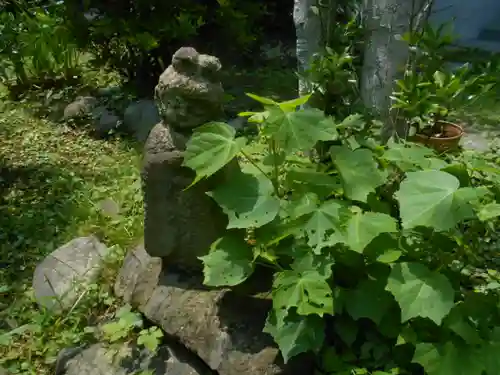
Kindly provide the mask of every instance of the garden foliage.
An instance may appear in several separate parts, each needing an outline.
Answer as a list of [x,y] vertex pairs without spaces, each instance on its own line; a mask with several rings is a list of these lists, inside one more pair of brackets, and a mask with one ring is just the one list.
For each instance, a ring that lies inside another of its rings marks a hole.
[[63,78],[69,81],[78,70],[79,60],[81,53],[78,49],[75,41],[69,31],[60,11],[61,6],[52,4],[29,4],[23,1],[18,1],[5,8],[0,7],[0,81],[8,83],[14,77],[17,84],[25,84],[29,81],[35,83]]
[[[227,233],[213,244],[210,252],[203,258],[205,284],[212,287],[235,287],[263,270],[261,265],[273,268],[272,305],[264,330],[273,336],[286,362],[300,353],[313,352],[320,354],[322,370],[337,374],[367,373],[386,374],[420,373],[422,367],[428,375],[464,374],[471,375],[499,373],[500,327],[498,284],[496,275],[481,253],[493,242],[496,218],[500,215],[498,187],[500,172],[493,162],[466,154],[459,157],[438,157],[432,150],[416,144],[394,143],[383,147],[376,142],[362,116],[354,114],[341,121],[326,116],[318,109],[295,110],[309,98],[279,103],[251,95],[265,106],[263,113],[242,113],[258,124],[259,136],[252,140],[239,136],[227,123],[208,123],[196,130],[187,146],[184,164],[196,172],[195,183],[212,175],[229,163],[238,163],[227,182],[208,193],[228,216]],[[330,162],[320,164],[309,153],[319,141],[339,141],[329,150]]]

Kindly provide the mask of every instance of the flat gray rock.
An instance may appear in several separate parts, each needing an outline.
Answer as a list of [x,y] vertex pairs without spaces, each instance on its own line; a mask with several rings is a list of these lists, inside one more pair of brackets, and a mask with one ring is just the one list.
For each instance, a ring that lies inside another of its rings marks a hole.
[[112,352],[102,344],[95,344],[87,348],[65,350],[60,353],[56,366],[56,375],[132,375],[144,371],[149,370],[155,375],[199,375],[199,373],[189,364],[178,359],[175,355],[168,347],[164,346],[160,347],[154,355],[145,350],[141,350],[135,347],[125,345],[121,348],[124,353],[130,353],[126,357],[113,359]]
[[91,114],[98,102],[96,98],[89,96],[84,97],[80,96],[75,99],[72,103],[68,104],[64,110],[64,119],[66,120],[83,116],[87,116]]
[[81,288],[85,285],[91,283],[97,279],[105,256],[107,254],[108,248],[93,236],[77,238],[58,248],[44,259],[35,269],[33,280],[33,287],[36,300],[39,304],[55,313],[60,313],[65,310],[70,309],[77,300],[82,291]]

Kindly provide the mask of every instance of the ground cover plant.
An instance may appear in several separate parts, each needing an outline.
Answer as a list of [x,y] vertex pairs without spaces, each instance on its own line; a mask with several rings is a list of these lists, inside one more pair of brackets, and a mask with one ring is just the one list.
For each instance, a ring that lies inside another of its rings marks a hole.
[[[498,188],[500,170],[492,160],[466,154],[458,157],[438,156],[430,149],[412,143],[392,143],[384,147],[380,146],[362,116],[355,114],[338,121],[315,109],[296,110],[308,97],[280,103],[253,95],[265,107],[262,113],[244,113],[258,123],[259,135],[254,140],[239,136],[225,123],[211,123],[198,128],[188,144],[184,164],[197,172],[195,182],[209,177],[229,163],[237,161],[239,166],[228,181],[209,193],[229,217],[226,235],[214,243],[209,254],[203,257],[205,284],[214,287],[234,287],[246,281],[264,265],[273,270],[272,305],[264,330],[273,336],[286,362],[303,351],[319,354],[320,371],[333,374],[430,374],[498,374],[499,327],[497,271],[479,255],[485,244],[496,241],[495,229],[499,215]],[[339,140],[329,151],[331,161],[321,164],[308,154],[318,141]]]
[[[142,238],[142,195],[140,190],[139,167],[140,154],[132,144],[121,139],[94,140],[84,131],[35,117],[28,103],[15,103],[4,101],[0,104],[0,229],[0,364],[14,374],[52,374],[55,358],[61,349],[95,339],[85,328],[111,316],[120,304],[111,293],[115,273],[121,262],[124,250],[137,243]],[[31,288],[31,279],[34,268],[47,254],[72,238],[94,234],[113,249],[100,280],[86,289],[83,298],[66,316],[56,316],[39,308],[34,301]],[[119,206],[119,214],[115,216],[101,208]]]

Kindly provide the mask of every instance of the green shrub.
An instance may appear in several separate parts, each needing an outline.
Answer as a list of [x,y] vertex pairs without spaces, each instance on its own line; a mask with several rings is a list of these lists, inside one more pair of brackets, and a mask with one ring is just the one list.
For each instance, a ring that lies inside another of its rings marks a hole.
[[3,82],[10,82],[13,77],[18,84],[38,83],[63,78],[68,79],[77,73],[80,53],[63,19],[58,12],[57,6],[47,7],[38,6],[30,8],[27,3],[17,1],[17,6],[9,11],[0,11],[0,77]]
[[[272,305],[264,331],[272,335],[286,361],[303,352],[317,352],[321,369],[328,374],[420,374],[423,368],[428,375],[455,374],[479,375],[499,373],[498,352],[500,345],[499,282],[493,261],[487,261],[488,246],[498,242],[495,227],[500,210],[498,189],[500,170],[491,160],[464,156],[445,159],[437,157],[432,150],[419,145],[399,143],[381,147],[373,137],[371,128],[360,115],[352,115],[339,122],[315,109],[295,110],[309,98],[279,103],[252,95],[265,106],[264,113],[246,113],[259,125],[259,136],[253,141],[237,136],[229,124],[209,123],[196,130],[187,146],[184,164],[196,172],[196,182],[212,175],[226,164],[236,160],[240,168],[225,183],[209,193],[228,216],[227,234],[214,243],[209,254],[203,257],[205,284],[212,287],[233,287],[247,280],[264,265],[273,270]],[[320,141],[338,140],[329,152],[332,161],[326,166],[305,155]]]
[[[66,5],[67,17],[73,26],[73,32],[77,37],[81,47],[90,50],[97,58],[95,62],[100,66],[106,65],[117,71],[130,82],[146,92],[151,93],[151,89],[156,84],[158,75],[169,65],[171,57],[175,50],[184,45],[191,45],[199,48],[203,53],[218,52],[235,55],[244,53],[255,41],[259,30],[258,22],[264,15],[264,2],[259,2],[244,0],[225,0],[209,1],[187,0],[129,0],[125,1],[97,0],[86,0],[83,7],[81,0],[67,0]],[[94,13],[93,17],[86,17],[85,13]]]

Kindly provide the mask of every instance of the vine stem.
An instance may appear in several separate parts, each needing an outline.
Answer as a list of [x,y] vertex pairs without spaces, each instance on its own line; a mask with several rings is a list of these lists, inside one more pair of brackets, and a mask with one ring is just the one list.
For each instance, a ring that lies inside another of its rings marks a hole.
[[277,160],[278,154],[277,156],[277,151],[276,144],[274,140],[270,140],[270,146],[273,157],[273,169],[274,173],[273,180],[273,185],[275,186],[276,192],[277,195],[280,196],[279,183],[279,170]]
[[240,153],[256,168],[268,179],[270,180],[274,188],[276,194],[279,196],[279,186],[277,185],[277,181],[276,181],[265,172],[249,155],[245,152],[241,150]]

